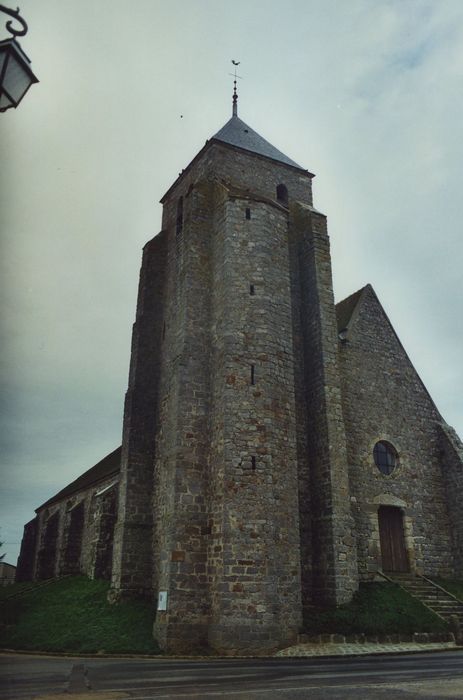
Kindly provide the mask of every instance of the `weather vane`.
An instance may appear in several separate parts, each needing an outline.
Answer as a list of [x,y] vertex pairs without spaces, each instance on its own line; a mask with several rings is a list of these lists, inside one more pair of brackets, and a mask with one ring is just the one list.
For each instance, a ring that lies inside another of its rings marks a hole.
[[238,75],[236,69],[239,64],[240,66],[240,61],[236,61],[232,58],[231,61],[234,66],[234,74],[228,74],[234,76],[234,82],[233,105],[233,113],[232,111],[233,116],[237,116],[237,102],[238,98],[237,91],[237,79],[242,79],[242,77]]
[[2,4],[0,4],[0,10],[6,14],[14,18],[18,22],[22,25],[22,29],[14,29],[12,25],[12,21],[10,20],[6,23],[6,27],[7,31],[11,33],[13,37],[20,36],[25,36],[28,30],[28,26],[24,19],[20,15],[20,9],[18,8],[15,10],[6,7]]

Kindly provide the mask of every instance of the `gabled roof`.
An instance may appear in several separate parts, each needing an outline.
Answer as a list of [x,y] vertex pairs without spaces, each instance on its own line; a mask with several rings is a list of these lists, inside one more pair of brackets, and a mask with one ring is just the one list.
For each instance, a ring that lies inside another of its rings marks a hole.
[[367,285],[340,302],[336,305],[336,309],[338,332],[349,330],[354,324],[357,315],[356,310],[361,308],[361,304],[364,299],[369,297],[375,301],[377,312],[377,316],[372,323],[378,321],[387,324],[396,340],[402,352],[410,365],[423,389],[427,395],[438,416],[442,419],[439,411],[401,342],[389,318],[381,304],[371,284]]
[[304,170],[301,166],[278,150],[250,127],[237,116],[233,115],[229,121],[213,136],[211,140],[220,141],[231,145],[257,154],[299,169]]
[[109,454],[99,462],[44,503],[36,509],[36,512],[53,503],[69,496],[78,491],[83,490],[98,482],[103,480],[114,474],[118,474],[120,470],[121,460],[121,447],[119,447]]
[[354,311],[361,297],[364,290],[371,285],[367,285],[336,304],[336,311],[338,332],[345,330],[348,326]]

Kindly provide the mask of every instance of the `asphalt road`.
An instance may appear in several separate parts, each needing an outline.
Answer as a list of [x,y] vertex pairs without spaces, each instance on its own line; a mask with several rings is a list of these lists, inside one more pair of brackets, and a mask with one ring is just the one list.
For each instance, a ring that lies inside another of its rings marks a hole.
[[199,660],[149,659],[114,659],[51,657],[0,654],[0,700],[65,697],[71,700],[113,700],[127,698],[133,700],[193,698],[197,700],[220,698],[228,700],[298,700],[306,697],[312,700],[375,700],[384,698],[402,700],[438,700],[445,698],[463,698],[463,650],[442,653],[327,659],[221,659]]

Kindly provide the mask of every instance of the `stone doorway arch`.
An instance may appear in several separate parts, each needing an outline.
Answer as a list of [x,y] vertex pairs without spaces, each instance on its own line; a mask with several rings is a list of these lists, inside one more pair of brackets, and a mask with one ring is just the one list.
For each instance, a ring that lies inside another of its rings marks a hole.
[[379,570],[384,570],[383,563],[383,555],[381,545],[380,522],[380,508],[388,508],[396,509],[396,516],[397,520],[401,519],[402,525],[402,540],[405,551],[405,556],[408,563],[408,571],[416,573],[422,573],[417,566],[417,558],[420,559],[420,553],[416,551],[416,547],[413,532],[413,523],[409,504],[405,501],[391,494],[383,493],[373,498],[371,502],[367,505],[367,510],[370,523],[370,538],[369,545],[370,561],[368,567],[370,575]]

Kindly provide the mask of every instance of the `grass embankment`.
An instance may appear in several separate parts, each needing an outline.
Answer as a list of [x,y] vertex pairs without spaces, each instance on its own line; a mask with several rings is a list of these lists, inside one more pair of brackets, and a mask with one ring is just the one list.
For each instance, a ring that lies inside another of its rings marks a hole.
[[415,632],[440,632],[449,630],[447,625],[417,600],[395,584],[385,582],[362,584],[351,602],[334,609],[315,608],[308,617],[305,624],[305,632],[309,634],[332,633],[347,635],[364,633],[370,635],[411,634]]
[[[84,577],[71,577],[44,586],[27,583],[0,588],[0,648],[56,652],[91,653],[127,653],[158,654],[159,649],[152,637],[154,606],[150,602],[132,601],[110,606],[106,599],[109,583],[104,581],[92,581]],[[368,635],[393,634],[411,634],[415,632],[438,632],[447,630],[446,624],[397,585],[385,582],[361,585],[352,602],[335,609],[314,608],[306,620],[305,631],[310,634],[333,633],[348,635],[364,633]],[[438,580],[441,586],[463,600],[463,582]],[[17,597],[10,597],[15,592],[22,593]]]
[[436,578],[438,579],[433,579],[435,582],[447,591],[463,602],[463,581],[442,579]]
[[[110,605],[105,598],[109,587],[108,581],[90,580],[85,577],[64,578],[45,586],[26,584],[18,584],[0,589],[0,648],[57,652],[92,653],[102,652],[113,653],[130,653],[155,654],[160,652],[152,636],[152,626],[154,615],[153,603],[141,601],[133,601]],[[19,596],[11,598],[11,593],[22,592]]]

